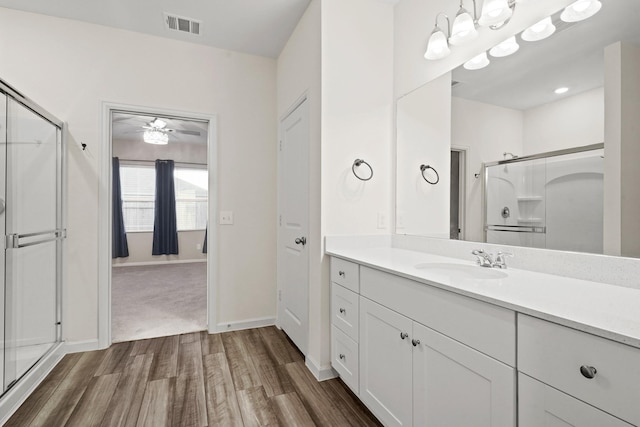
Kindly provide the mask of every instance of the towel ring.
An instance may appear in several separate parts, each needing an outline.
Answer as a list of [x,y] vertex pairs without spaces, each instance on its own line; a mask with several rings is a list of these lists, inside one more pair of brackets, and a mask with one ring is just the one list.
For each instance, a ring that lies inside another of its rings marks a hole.
[[[439,180],[439,176],[438,172],[431,166],[422,164],[420,167],[421,173],[424,180],[428,183],[432,185],[438,184]],[[430,169],[434,172],[436,176],[436,180],[434,181],[429,181],[425,176],[425,171],[427,170]]]
[[[370,164],[365,161],[366,160],[360,159],[356,159],[353,164],[352,167],[352,171],[355,176],[359,179],[363,181],[367,181],[370,180],[373,176],[373,170]],[[363,163],[364,164],[368,167],[370,171],[370,175],[368,177],[364,178],[358,175],[355,169],[356,167],[360,167]]]

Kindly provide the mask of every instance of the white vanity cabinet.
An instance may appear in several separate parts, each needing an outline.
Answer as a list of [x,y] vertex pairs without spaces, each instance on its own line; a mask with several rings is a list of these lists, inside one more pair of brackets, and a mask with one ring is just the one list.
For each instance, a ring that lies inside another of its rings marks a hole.
[[[346,384],[353,388],[355,375],[359,385],[356,394],[386,426],[437,426],[472,425],[476,427],[514,426],[516,422],[515,312],[394,275],[363,266],[358,271],[359,284],[350,289],[357,289],[359,296],[358,340],[353,340],[346,335],[355,322],[343,320],[340,310],[346,305],[345,291],[351,292],[334,281],[345,277],[333,272],[337,268],[344,272],[344,260],[332,259],[332,365]],[[358,367],[346,368],[345,361],[349,357],[339,358],[345,341],[354,345],[359,353]]]
[[571,425],[581,427],[640,425],[640,349],[526,315],[518,314],[518,360],[519,380],[519,418],[521,427],[556,426]]

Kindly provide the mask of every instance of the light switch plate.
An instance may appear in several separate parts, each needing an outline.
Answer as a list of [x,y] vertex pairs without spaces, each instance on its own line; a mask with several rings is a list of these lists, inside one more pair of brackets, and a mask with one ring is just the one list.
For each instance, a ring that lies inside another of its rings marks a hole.
[[233,223],[233,212],[231,211],[220,211],[219,220],[219,224],[222,225],[232,225]]

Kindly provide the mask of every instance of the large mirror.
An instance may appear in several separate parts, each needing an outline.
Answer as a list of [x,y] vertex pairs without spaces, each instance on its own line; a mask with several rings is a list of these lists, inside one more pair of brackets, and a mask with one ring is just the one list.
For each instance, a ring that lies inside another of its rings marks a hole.
[[[487,56],[490,62],[485,68],[471,70],[462,66],[400,98],[397,109],[396,232],[485,242],[640,257],[640,250],[623,241],[640,240],[640,236],[624,237],[636,229],[640,231],[639,201],[629,204],[630,197],[620,196],[621,180],[635,179],[629,156],[636,155],[635,164],[640,164],[640,152],[635,154],[624,146],[640,145],[640,134],[629,134],[640,116],[640,27],[640,2],[636,0],[602,0],[602,10],[584,21],[568,23],[560,19],[561,11],[551,16],[556,32],[541,41],[525,41],[517,34],[518,52],[506,57]],[[627,187],[638,186],[638,181],[628,181]],[[622,133],[622,141],[610,137]]]

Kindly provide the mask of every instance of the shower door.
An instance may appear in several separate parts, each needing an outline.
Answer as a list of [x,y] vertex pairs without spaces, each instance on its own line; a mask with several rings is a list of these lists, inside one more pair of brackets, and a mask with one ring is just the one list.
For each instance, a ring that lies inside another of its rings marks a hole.
[[61,145],[62,141],[61,128],[37,112],[37,107],[31,108],[9,96],[2,95],[2,145],[0,162],[0,197],[3,201],[0,221],[5,237],[4,259],[0,263],[4,269],[4,307],[3,326],[4,339],[2,392],[6,391],[49,351],[61,339],[60,324],[60,294],[62,241],[64,234],[62,227]]

